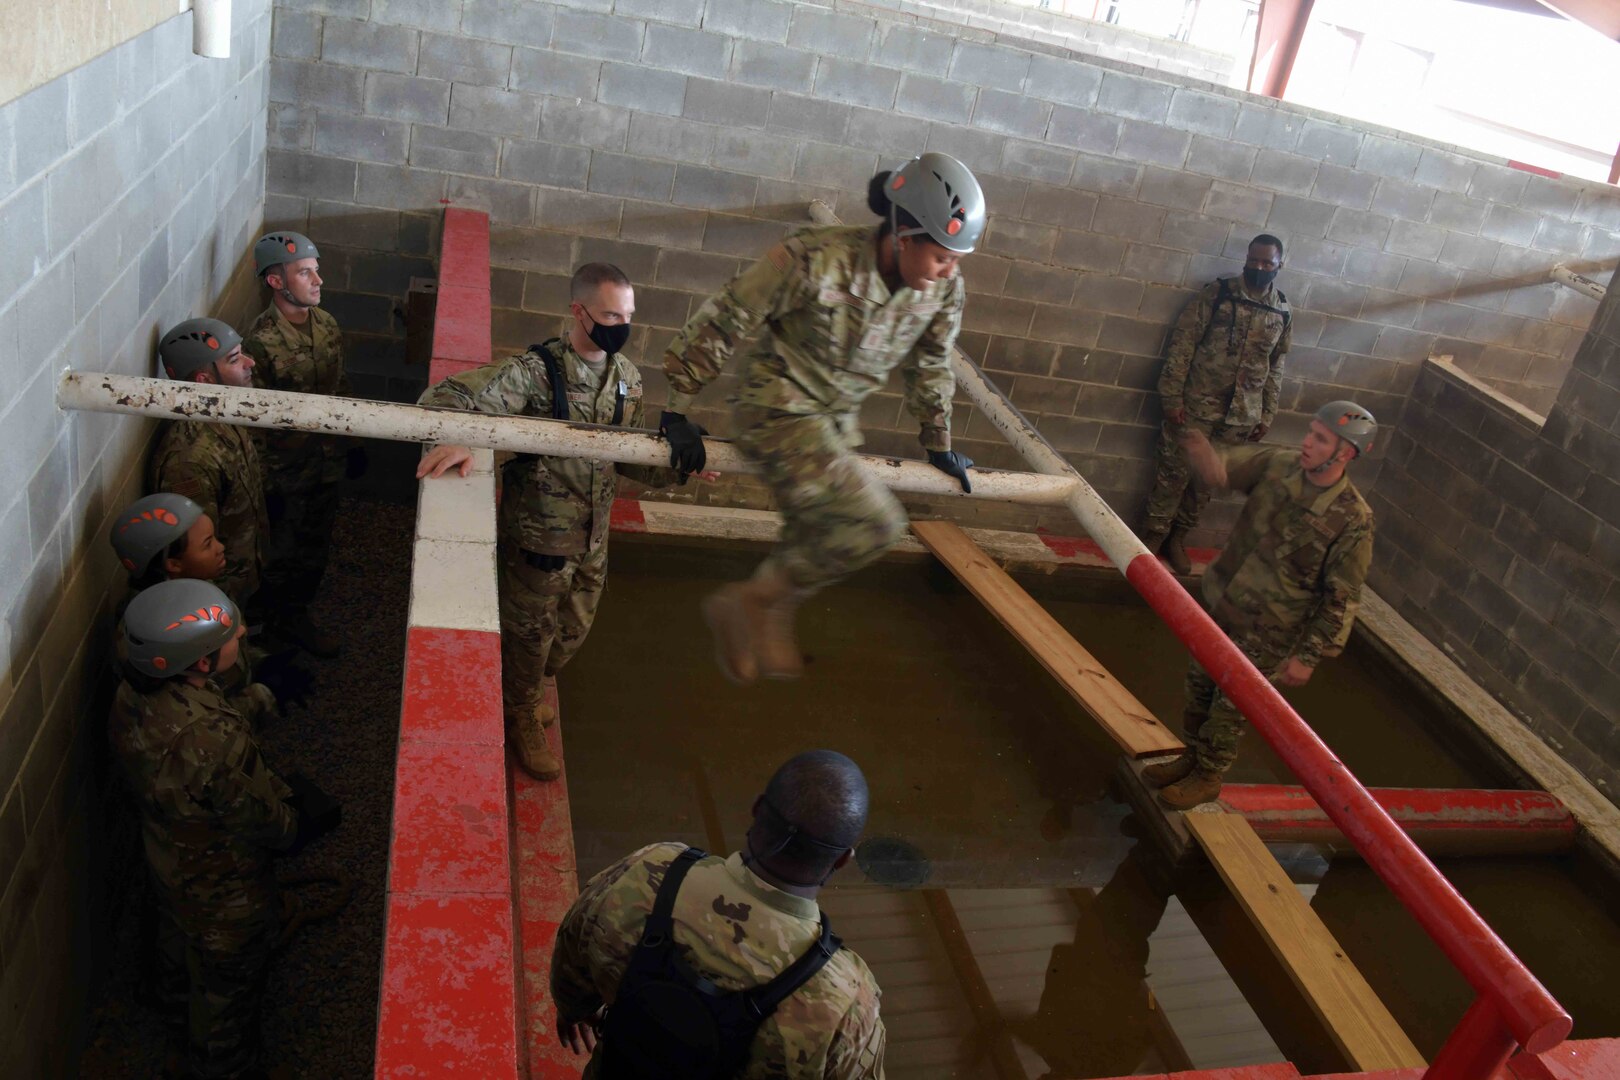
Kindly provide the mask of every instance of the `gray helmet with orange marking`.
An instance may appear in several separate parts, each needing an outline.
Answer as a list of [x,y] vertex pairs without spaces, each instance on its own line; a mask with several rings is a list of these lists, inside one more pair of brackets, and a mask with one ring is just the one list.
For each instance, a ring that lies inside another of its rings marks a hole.
[[178,380],[189,380],[192,375],[226,359],[242,340],[240,336],[229,324],[217,319],[204,317],[185,320],[169,330],[159,341],[159,355],[169,376]]
[[958,254],[967,254],[973,251],[986,225],[986,209],[982,189],[971,171],[960,161],[943,153],[927,152],[913,159],[891,174],[886,184],[886,193],[893,206],[908,213],[921,227],[905,229],[895,228],[895,235],[901,237],[924,234],[944,248]]
[[1357,456],[1363,456],[1372,449],[1377,430],[1377,424],[1370,411],[1349,400],[1337,400],[1325,404],[1317,410],[1314,417],[1333,433],[1351,444],[1357,450]]
[[158,492],[136,501],[117,517],[109,539],[123,567],[137,578],[146,573],[154,557],[182,537],[203,514],[203,508],[185,496],[169,492]]
[[176,579],[157,583],[132,598],[124,614],[124,631],[128,662],[139,672],[158,679],[172,678],[191,668],[199,660],[221,649],[235,637],[241,617],[238,608],[215,584],[195,579]]
[[307,258],[319,258],[318,249],[305,235],[291,231],[279,231],[265,235],[254,245],[255,274],[262,278],[267,271],[283,264]]

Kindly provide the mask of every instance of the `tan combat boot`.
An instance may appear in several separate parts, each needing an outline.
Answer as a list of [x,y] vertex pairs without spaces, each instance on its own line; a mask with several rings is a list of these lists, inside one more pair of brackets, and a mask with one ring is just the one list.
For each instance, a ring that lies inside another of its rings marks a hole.
[[509,726],[507,732],[508,742],[525,772],[541,782],[555,780],[561,775],[562,769],[560,761],[550,749],[545,732],[532,713],[522,722]]
[[1199,805],[1212,801],[1218,797],[1222,787],[1222,774],[1196,765],[1185,778],[1159,790],[1158,797],[1161,803],[1172,809],[1185,811]]
[[1192,563],[1184,545],[1186,530],[1178,526],[1171,529],[1162,546],[1162,553],[1173,571],[1179,575],[1189,575],[1192,570]]
[[1144,782],[1153,788],[1162,788],[1183,779],[1192,772],[1196,764],[1196,754],[1189,750],[1172,759],[1148,765],[1142,770],[1141,776]]
[[558,717],[558,712],[554,703],[557,699],[556,684],[556,676],[544,676],[542,686],[542,696],[533,708],[533,715],[542,728],[549,728],[555,725]]
[[802,663],[792,634],[792,613],[773,612],[773,608],[791,599],[797,591],[784,574],[767,561],[747,580],[722,586],[703,600],[700,610],[716,639],[716,662],[727,679],[742,686],[753,682],[763,672],[769,677],[793,677]]

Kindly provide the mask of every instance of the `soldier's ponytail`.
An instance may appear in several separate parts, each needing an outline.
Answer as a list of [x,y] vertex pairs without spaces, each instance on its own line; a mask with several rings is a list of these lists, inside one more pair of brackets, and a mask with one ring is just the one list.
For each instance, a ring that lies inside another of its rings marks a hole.
[[891,220],[896,221],[901,229],[911,229],[921,227],[916,219],[904,209],[895,207],[887,193],[887,186],[893,172],[889,170],[884,170],[875,174],[869,181],[867,200],[869,209],[882,220],[879,236],[887,235],[891,227]]

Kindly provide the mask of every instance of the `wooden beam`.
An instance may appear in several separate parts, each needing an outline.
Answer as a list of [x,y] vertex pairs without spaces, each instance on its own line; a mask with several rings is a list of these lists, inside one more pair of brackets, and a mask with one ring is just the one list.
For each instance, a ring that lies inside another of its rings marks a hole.
[[1322,1022],[1335,1044],[1355,1069],[1368,1071],[1426,1066],[1423,1058],[1246,821],[1236,815],[1218,812],[1192,812],[1183,816],[1228,887]]
[[973,953],[964,930],[946,891],[942,889],[926,889],[921,893],[936,930],[971,1011],[998,1080],[1027,1080],[1027,1075],[1020,1061],[1005,1022]]
[[1052,617],[966,535],[962,529],[949,521],[912,522],[912,531],[1010,631],[1129,755],[1137,758],[1183,750],[1184,744],[1174,735]]

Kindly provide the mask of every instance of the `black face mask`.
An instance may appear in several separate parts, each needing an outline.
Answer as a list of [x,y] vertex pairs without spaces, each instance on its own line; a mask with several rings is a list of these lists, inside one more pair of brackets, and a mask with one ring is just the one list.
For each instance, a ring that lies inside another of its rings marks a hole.
[[1260,290],[1269,287],[1278,275],[1278,270],[1263,270],[1245,266],[1243,270],[1243,279],[1246,285],[1252,289]]
[[610,355],[617,353],[625,346],[631,331],[631,323],[608,325],[597,322],[592,318],[593,324],[587,334],[592,343]]

